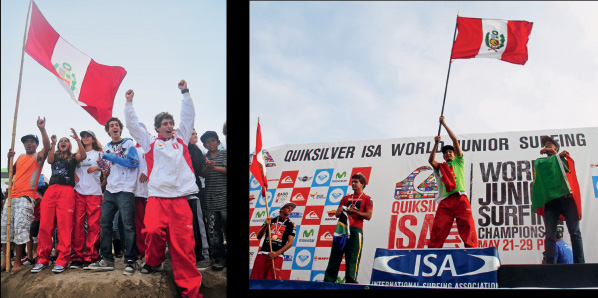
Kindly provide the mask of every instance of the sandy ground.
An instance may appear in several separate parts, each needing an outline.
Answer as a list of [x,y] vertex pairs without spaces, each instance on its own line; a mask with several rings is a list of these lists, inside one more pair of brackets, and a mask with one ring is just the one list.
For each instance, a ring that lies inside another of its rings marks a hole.
[[[23,271],[15,273],[10,273],[3,271],[1,275],[1,298],[18,297],[62,297],[66,298],[77,297],[153,297],[157,298],[168,297],[180,297],[180,290],[174,282],[171,263],[168,257],[164,263],[166,270],[149,275],[141,275],[138,270],[132,277],[123,275],[124,266],[123,259],[115,259],[115,271],[91,272],[80,269],[68,269],[58,275],[51,271],[52,265],[40,272],[35,274],[29,272],[33,266],[25,266]],[[215,271],[208,269],[202,271],[202,285],[199,292],[206,298],[225,298],[227,291],[227,268],[221,271]]]

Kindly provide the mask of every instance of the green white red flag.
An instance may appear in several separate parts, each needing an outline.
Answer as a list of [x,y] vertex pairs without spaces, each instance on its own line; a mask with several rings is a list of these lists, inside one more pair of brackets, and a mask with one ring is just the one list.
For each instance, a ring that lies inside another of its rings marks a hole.
[[[579,219],[581,220],[582,213],[581,200],[581,195],[575,169],[575,161],[567,154],[564,161],[556,154],[550,157],[539,158],[534,161],[534,175],[532,195],[532,211],[544,216],[544,205],[552,200],[557,199],[570,194],[572,195],[577,206]],[[560,220],[566,220],[561,214]]]
[[115,96],[126,72],[123,67],[102,65],[96,62],[91,58],[78,50],[71,45],[58,34],[47,21],[38,9],[37,5],[33,1],[32,6],[32,12],[25,50],[27,54],[55,75],[74,101],[78,104],[103,126],[112,115],[112,110]]
[[268,187],[267,182],[266,165],[263,152],[262,143],[260,124],[258,120],[256,139],[256,148],[255,153],[252,159],[252,162],[250,167],[250,171],[262,187],[262,194],[265,198],[267,187]]
[[533,23],[525,21],[515,21],[492,19],[469,18],[457,16],[457,26],[458,34],[452,48],[451,59],[486,58],[492,58],[516,64],[524,65],[528,59],[527,45],[532,28]]

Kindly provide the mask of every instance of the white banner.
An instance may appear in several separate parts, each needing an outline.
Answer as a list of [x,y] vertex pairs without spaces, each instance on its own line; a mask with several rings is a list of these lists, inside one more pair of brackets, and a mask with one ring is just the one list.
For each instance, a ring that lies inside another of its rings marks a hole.
[[[436,182],[427,159],[434,144],[433,137],[391,139],[295,145],[288,145],[267,149],[268,201],[271,216],[277,216],[281,206],[288,201],[296,203],[297,207],[289,218],[298,226],[293,248],[287,250],[281,275],[283,279],[322,281],[328,261],[336,220],[334,213],[342,197],[351,193],[350,178],[353,173],[362,172],[369,181],[364,192],[372,197],[374,204],[372,220],[364,222],[364,243],[358,278],[358,283],[369,284],[376,248],[394,249],[426,248],[436,208],[433,198],[436,193]],[[598,224],[598,127],[487,134],[457,135],[465,158],[467,187],[475,222],[479,248],[496,247],[502,264],[541,264],[544,247],[544,225],[542,217],[531,211],[532,164],[535,159],[540,157],[540,138],[545,135],[553,137],[574,159],[582,197],[582,214],[581,227],[586,263],[598,263],[598,240],[594,229]],[[255,236],[266,217],[265,199],[260,197],[261,186],[250,176],[250,270],[263,239],[258,241]],[[443,248],[464,248],[454,223]],[[560,222],[565,231],[565,241],[571,244],[566,226]],[[344,260],[339,275],[340,282],[344,280]],[[447,135],[442,135],[442,142],[452,143]],[[442,153],[436,153],[436,160],[442,162]]]

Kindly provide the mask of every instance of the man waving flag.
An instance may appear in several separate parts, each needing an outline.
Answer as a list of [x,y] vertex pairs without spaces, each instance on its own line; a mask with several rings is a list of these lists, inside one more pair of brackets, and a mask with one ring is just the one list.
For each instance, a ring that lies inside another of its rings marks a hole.
[[493,19],[468,18],[458,16],[457,21],[458,34],[452,50],[451,59],[482,58],[493,58],[516,64],[524,65],[528,59],[527,46],[533,23],[525,21],[513,21]]
[[58,34],[46,20],[39,10],[37,6],[33,1],[32,12],[25,50],[27,54],[55,75],[74,101],[78,104],[102,125],[112,116],[112,111],[115,95],[126,73],[124,68],[99,64],[89,57],[72,46]]

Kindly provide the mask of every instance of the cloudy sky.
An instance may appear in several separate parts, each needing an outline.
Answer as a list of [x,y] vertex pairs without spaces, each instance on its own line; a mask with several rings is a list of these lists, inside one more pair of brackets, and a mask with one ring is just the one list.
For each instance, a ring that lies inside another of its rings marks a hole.
[[598,83],[598,2],[392,2],[388,1],[372,2],[260,2],[250,3],[250,152],[255,151],[255,136],[258,117],[260,118],[263,145],[266,149],[281,145],[426,136],[436,136],[441,110],[457,13],[463,17],[529,21],[534,24],[528,45],[529,61],[523,66],[494,59],[459,59],[452,62],[444,113],[449,127],[458,134],[468,134],[598,126],[598,97],[596,91]]
[[[160,112],[167,111],[174,115],[176,126],[180,113],[181,95],[177,85],[182,78],[186,80],[196,108],[195,126],[200,134],[208,130],[217,131],[223,143],[222,126],[226,119],[226,1],[190,0],[160,1],[156,0],[138,1],[123,1],[119,0],[91,1],[37,0],[36,4],[49,23],[69,43],[101,64],[124,67],[127,72],[114,101],[113,115],[124,121],[125,92],[129,89],[135,90],[134,105],[140,120],[150,128],[153,124],[153,117]],[[19,137],[33,132],[42,138],[36,124],[37,116],[46,116],[48,134],[56,134],[58,138],[70,135],[71,126],[77,131],[92,130],[104,145],[110,140],[103,127],[73,101],[54,76],[25,53],[15,144],[16,154],[25,153]],[[2,152],[0,157],[2,168],[8,168],[6,154],[11,145],[12,132],[22,47],[29,1],[1,1],[1,144]],[[43,172],[49,179],[50,167],[46,165]],[[122,136],[130,136],[126,128]]]

